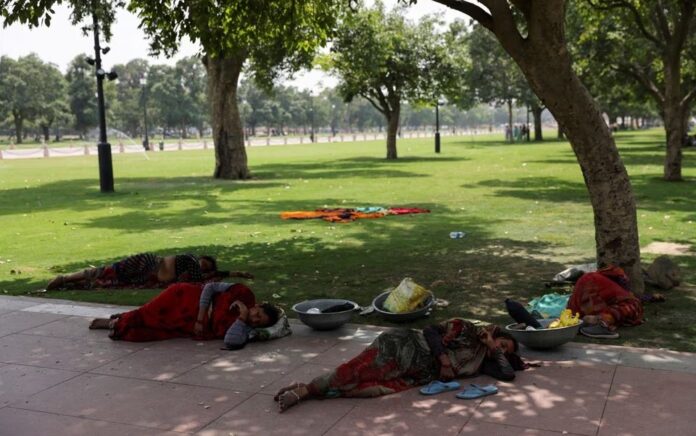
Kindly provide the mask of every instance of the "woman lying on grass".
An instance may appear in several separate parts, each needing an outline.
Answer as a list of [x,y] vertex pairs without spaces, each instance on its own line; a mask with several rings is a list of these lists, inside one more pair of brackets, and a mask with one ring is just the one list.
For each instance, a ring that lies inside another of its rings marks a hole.
[[242,284],[214,283],[203,285],[186,283],[172,284],[160,294],[138,309],[125,313],[114,315],[110,319],[98,318],[92,321],[89,329],[110,329],[109,337],[114,340],[120,340],[137,342],[163,340],[172,338],[187,337],[204,340],[223,338],[226,347],[230,349],[242,348],[248,341],[250,333],[256,328],[272,326],[279,320],[280,310],[271,304],[256,304],[255,297],[251,290]]
[[327,374],[317,377],[308,384],[295,383],[280,390],[274,398],[282,412],[304,400],[343,397],[372,397],[399,392],[420,385],[424,385],[436,379],[447,381],[457,377],[470,376],[480,373],[486,374],[500,380],[511,381],[515,376],[514,371],[524,369],[525,364],[517,354],[518,346],[516,340],[496,326],[479,327],[462,319],[451,319],[441,324],[430,326],[422,330],[398,329],[382,333],[359,355]]
[[120,260],[112,264],[93,268],[89,268],[67,275],[58,275],[47,284],[46,290],[64,289],[121,288],[153,288],[162,287],[172,283],[179,282],[199,283],[222,277],[233,277],[254,278],[251,274],[240,272],[228,272],[218,271],[215,258],[205,255],[200,257],[190,254],[159,256],[152,253],[140,253]]
[[574,313],[579,313],[583,320],[584,324],[580,331],[583,335],[594,338],[618,338],[617,328],[626,325],[640,325],[643,321],[643,309],[642,302],[630,291],[628,278],[621,268],[614,266],[609,266],[595,272],[585,273],[576,283],[572,294],[567,305]]

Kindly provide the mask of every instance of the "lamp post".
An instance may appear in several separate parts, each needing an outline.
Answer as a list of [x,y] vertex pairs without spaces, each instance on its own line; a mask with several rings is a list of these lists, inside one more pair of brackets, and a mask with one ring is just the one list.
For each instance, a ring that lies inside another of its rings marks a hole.
[[435,153],[440,153],[441,148],[441,144],[439,126],[440,128],[439,119],[439,105],[442,103],[438,100],[436,100],[435,110],[436,117],[436,121],[435,142]]
[[314,109],[314,99],[313,95],[310,94],[310,104],[311,102],[310,111],[311,118],[310,133],[310,142],[313,143],[315,142],[315,133],[314,124],[315,120]]
[[331,109],[332,107],[331,118],[331,126],[332,136],[336,137],[337,125],[338,124],[335,113],[336,105],[332,103]]
[[[102,68],[101,61],[101,51],[99,37],[99,26],[95,7],[93,2],[92,12],[95,56],[94,63],[96,72],[97,86],[99,128],[99,141],[97,146],[98,152],[100,187],[101,192],[105,193],[114,191],[113,169],[112,162],[111,147],[107,140],[103,83],[104,79],[107,74]],[[115,74],[111,71],[108,78],[112,80],[116,78]],[[108,46],[107,48],[104,53],[108,52]]]
[[530,111],[531,110],[529,105],[527,103],[526,108],[527,108],[526,115],[526,141],[529,142],[530,142]]
[[147,74],[146,72],[140,80],[140,84],[142,88],[143,113],[144,127],[144,132],[143,147],[146,151],[150,151],[148,130],[147,111]]
[[241,102],[241,106],[240,110],[242,129],[242,134],[243,144],[246,145],[247,132],[246,131],[246,106],[247,102],[246,99],[242,99]]

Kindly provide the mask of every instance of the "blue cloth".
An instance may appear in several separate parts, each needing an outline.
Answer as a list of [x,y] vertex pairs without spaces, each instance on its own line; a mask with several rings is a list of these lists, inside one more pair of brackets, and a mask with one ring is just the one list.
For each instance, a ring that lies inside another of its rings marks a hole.
[[527,308],[529,312],[536,310],[549,318],[556,318],[560,317],[562,311],[566,308],[570,295],[563,295],[556,293],[549,294],[546,294],[540,297],[534,299],[529,302]]
[[249,339],[249,335],[253,330],[253,328],[247,325],[241,320],[237,319],[230,327],[227,331],[224,338],[224,343],[227,349],[234,350],[242,348],[245,346]]

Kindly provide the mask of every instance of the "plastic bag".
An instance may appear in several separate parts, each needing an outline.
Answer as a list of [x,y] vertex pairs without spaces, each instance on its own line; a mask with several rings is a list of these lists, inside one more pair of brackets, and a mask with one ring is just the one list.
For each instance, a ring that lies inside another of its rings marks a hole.
[[580,321],[579,317],[579,313],[575,314],[574,315],[570,309],[566,309],[562,311],[559,319],[558,319],[550,323],[548,328],[550,329],[566,327],[577,325]]
[[570,295],[562,295],[558,293],[550,293],[534,299],[529,302],[527,309],[530,313],[535,310],[540,313],[546,318],[558,318],[566,307],[570,297]]
[[414,311],[423,304],[430,294],[425,288],[417,284],[410,278],[406,277],[402,281],[389,295],[383,303],[383,308],[393,313],[405,313]]

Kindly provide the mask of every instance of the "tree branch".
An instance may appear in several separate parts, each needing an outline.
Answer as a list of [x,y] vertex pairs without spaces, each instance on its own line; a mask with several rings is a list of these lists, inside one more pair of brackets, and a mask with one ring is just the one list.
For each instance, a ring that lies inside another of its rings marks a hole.
[[469,16],[481,25],[489,30],[493,31],[493,18],[490,14],[480,7],[474,4],[464,0],[433,0],[436,2],[465,14]]
[[692,22],[696,5],[694,0],[681,0],[681,6],[680,17],[675,24],[674,33],[674,37],[671,43],[671,49],[680,53],[688,37]]
[[374,100],[375,96],[371,89],[367,91],[363,93],[361,91],[360,95],[364,98],[379,112],[385,116],[387,116],[388,112],[388,108],[383,107],[381,106]]
[[632,15],[640,33],[642,33],[644,37],[656,45],[660,49],[664,48],[664,40],[649,32],[643,21],[643,17],[641,16],[640,12],[633,4],[626,0],[615,0],[606,2],[605,7],[598,1],[588,0],[588,4],[594,8],[600,10],[609,10],[621,8],[629,10]]
[[696,96],[696,88],[693,88],[685,95],[680,104],[683,107],[688,108],[690,105],[692,101]]
[[662,34],[662,36],[665,41],[669,41],[672,36],[670,32],[669,25],[668,21],[665,14],[665,9],[662,1],[658,0],[656,5],[652,8],[653,12],[656,22],[656,27]]
[[663,94],[655,83],[655,82],[651,80],[639,65],[635,64],[625,64],[618,67],[617,71],[630,76],[637,80],[640,84],[644,86],[649,93],[655,98],[661,107],[664,103],[665,99]]

